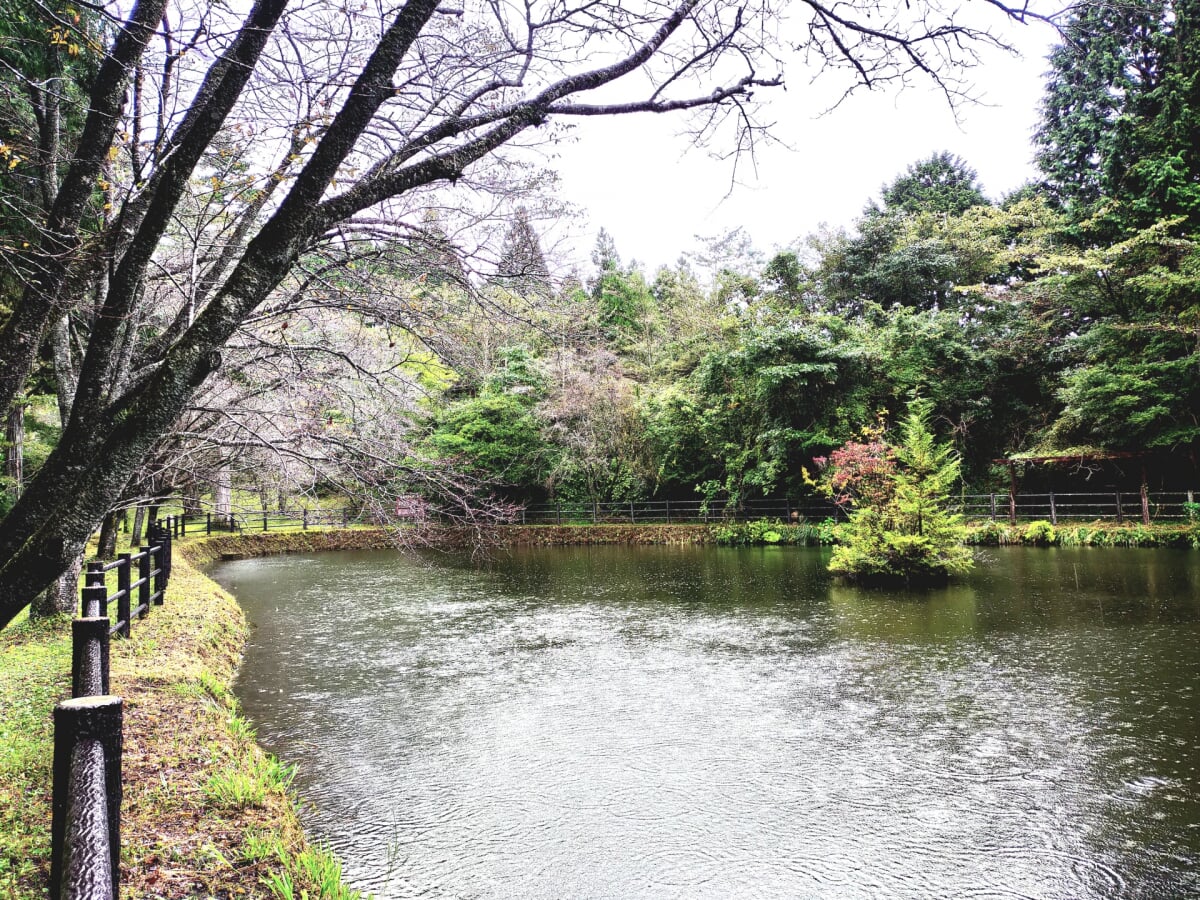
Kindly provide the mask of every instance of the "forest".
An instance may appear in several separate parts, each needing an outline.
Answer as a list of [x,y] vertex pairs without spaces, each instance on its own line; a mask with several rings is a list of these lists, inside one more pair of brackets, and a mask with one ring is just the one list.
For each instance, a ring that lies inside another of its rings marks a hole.
[[[333,14],[324,4],[257,3],[242,27],[228,10],[143,2],[123,25],[88,7],[4,0],[0,78],[0,403],[6,410],[0,550],[7,619],[72,562],[103,517],[158,497],[205,498],[221,511],[335,496],[382,517],[399,498],[418,496],[451,517],[492,522],[524,503],[553,500],[701,499],[718,509],[756,498],[812,495],[820,464],[841,446],[897,424],[915,400],[928,404],[931,427],[960,453],[966,486],[988,491],[1003,483],[999,458],[1157,454],[1156,476],[1194,482],[1200,425],[1200,4],[1190,0],[1078,5],[1060,20],[1034,142],[1040,178],[1005,197],[988,197],[969,162],[940,147],[896,174],[849,227],[827,230],[766,254],[751,243],[748,227],[705,239],[675,264],[648,273],[616,236],[601,232],[586,271],[563,271],[540,237],[561,210],[551,176],[505,146],[573,115],[700,111],[697,140],[711,127],[752,134],[750,90],[771,90],[770,47],[722,4],[610,15],[626,55],[614,64],[563,74],[596,30],[572,12],[530,23],[527,42],[432,4],[406,3],[388,28],[381,20],[316,54]],[[835,20],[813,2],[812,51],[872,87],[925,73],[956,97],[963,41],[982,33],[927,19],[865,23],[886,4],[864,4],[862,20]],[[634,71],[651,71],[657,87],[642,99],[606,105],[579,98]],[[748,63],[724,82],[692,84],[716,51]],[[364,58],[354,93],[342,88]]]
[[1200,47],[1193,5],[1143,2],[1132,6],[1082,8],[1069,23],[1050,61],[1035,149],[1041,178],[1002,198],[988,198],[969,163],[944,150],[914,162],[881,189],[851,228],[827,230],[770,255],[757,251],[743,229],[705,240],[675,265],[650,272],[624,259],[612,235],[600,233],[588,278],[552,279],[527,211],[514,213],[486,296],[507,315],[455,326],[453,342],[474,354],[468,362],[450,362],[445,385],[413,421],[421,436],[412,462],[455,459],[513,501],[625,501],[649,498],[705,500],[716,508],[752,498],[811,495],[816,461],[877,425],[894,423],[915,396],[932,401],[937,428],[961,453],[967,485],[979,491],[1006,490],[1008,476],[997,458],[1063,456],[1096,462],[1082,473],[1108,485],[1123,475],[1102,465],[1104,458],[1154,454],[1154,478],[1195,482],[1200,422],[1200,159]]

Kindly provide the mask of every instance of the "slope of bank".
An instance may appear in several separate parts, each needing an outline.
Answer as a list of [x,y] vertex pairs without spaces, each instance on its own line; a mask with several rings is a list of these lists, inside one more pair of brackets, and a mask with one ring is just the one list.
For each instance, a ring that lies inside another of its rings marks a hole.
[[[112,643],[112,691],[125,699],[122,838],[122,896],[127,898],[242,897],[352,898],[356,894],[342,886],[338,860],[305,839],[290,790],[291,770],[258,748],[252,728],[240,716],[231,689],[245,641],[246,622],[234,598],[201,573],[196,563],[211,558],[212,550],[200,539],[179,544],[166,604],[134,624],[132,639]],[[43,623],[19,623],[0,633],[0,896],[19,898],[45,898],[50,855],[50,770],[53,705],[70,692],[70,626],[66,619]],[[337,549],[339,541],[315,537],[310,549]]]

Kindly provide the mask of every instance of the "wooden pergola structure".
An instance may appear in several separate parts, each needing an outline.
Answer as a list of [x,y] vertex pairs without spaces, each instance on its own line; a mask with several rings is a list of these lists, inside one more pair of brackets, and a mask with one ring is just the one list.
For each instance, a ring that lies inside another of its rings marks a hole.
[[[1007,466],[1009,473],[1009,522],[1014,525],[1017,520],[1017,486],[1016,465],[1021,464],[1073,464],[1081,466],[1091,462],[1102,462],[1119,459],[1141,459],[1140,509],[1142,522],[1147,526],[1151,524],[1146,457],[1150,455],[1150,451],[1103,451],[1097,450],[1067,454],[1009,457],[991,460],[995,464]],[[1124,519],[1120,490],[1116,494],[1118,524]],[[1054,493],[1050,492],[1051,519],[1055,521],[1054,508]]]

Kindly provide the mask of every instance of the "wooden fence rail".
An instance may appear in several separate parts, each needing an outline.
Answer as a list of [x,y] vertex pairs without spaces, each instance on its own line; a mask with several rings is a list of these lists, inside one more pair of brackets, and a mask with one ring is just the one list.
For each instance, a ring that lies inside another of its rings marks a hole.
[[169,532],[175,537],[183,537],[190,534],[243,533],[254,531],[287,530],[299,528],[306,530],[311,527],[348,527],[358,521],[348,509],[334,510],[314,510],[303,509],[271,513],[239,512],[223,513],[203,512],[168,516],[164,521]]
[[[121,770],[123,700],[110,694],[110,644],[112,635],[129,638],[134,619],[146,617],[154,606],[163,604],[171,570],[172,535],[168,527],[154,526],[149,535],[150,544],[133,553],[120,554],[114,562],[89,562],[81,595],[81,617],[72,622],[72,699],[59,703],[54,712],[54,750],[52,800],[51,897],[55,900],[115,900],[119,893]],[[108,606],[115,600],[118,618],[114,625],[108,616]],[[116,591],[109,594],[109,573],[115,573]]]

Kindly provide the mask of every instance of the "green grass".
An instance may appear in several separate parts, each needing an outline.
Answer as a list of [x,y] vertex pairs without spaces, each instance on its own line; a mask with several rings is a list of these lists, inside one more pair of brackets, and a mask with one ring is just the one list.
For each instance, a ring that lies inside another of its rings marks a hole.
[[64,618],[35,623],[21,620],[0,632],[0,896],[18,898],[37,896],[26,887],[48,874],[50,823],[44,812],[49,806],[53,728],[49,712],[58,701],[69,696],[71,658],[68,621]]

